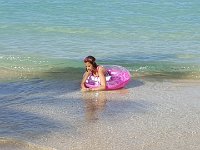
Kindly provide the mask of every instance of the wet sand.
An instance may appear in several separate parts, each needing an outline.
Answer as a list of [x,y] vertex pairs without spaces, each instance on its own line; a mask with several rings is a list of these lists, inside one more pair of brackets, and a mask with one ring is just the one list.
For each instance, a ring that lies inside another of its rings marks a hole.
[[[47,132],[34,134],[30,132],[29,135],[25,132],[22,134],[15,134],[13,137],[39,145],[51,147],[60,150],[123,150],[173,150],[181,150],[185,149],[190,150],[196,150],[200,149],[200,91],[200,81],[183,80],[157,81],[145,81],[135,80],[130,83],[126,89],[114,91],[94,92],[87,92],[83,93],[78,90],[56,94],[51,92],[47,93],[42,93],[44,97],[46,96],[51,97],[52,101],[51,103],[37,103],[9,106],[9,108],[16,111],[27,112],[49,120],[55,123],[56,128],[53,128]],[[0,148],[2,148],[2,143],[0,143]],[[46,130],[44,126],[42,130]]]
[[13,139],[0,138],[0,149],[3,150],[54,150],[56,149],[45,147],[44,147],[37,145],[27,142]]

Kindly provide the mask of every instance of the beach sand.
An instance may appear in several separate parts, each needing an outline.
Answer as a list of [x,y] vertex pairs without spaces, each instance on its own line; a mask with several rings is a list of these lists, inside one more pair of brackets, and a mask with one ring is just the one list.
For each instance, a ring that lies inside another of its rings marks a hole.
[[[113,91],[91,92],[87,92],[83,93],[79,90],[69,91],[62,92],[58,94],[52,92],[42,93],[39,95],[30,94],[29,96],[33,98],[46,97],[52,100],[48,103],[29,103],[22,105],[15,105],[7,106],[7,108],[14,110],[17,112],[25,112],[36,115],[44,120],[50,120],[52,124],[50,128],[47,124],[46,128],[40,125],[31,128],[42,128],[41,131],[47,131],[45,132],[26,132],[19,134],[14,134],[14,138],[18,138],[35,144],[54,148],[58,150],[144,150],[200,150],[200,144],[200,82],[193,80],[176,80],[154,81],[134,80],[125,89]],[[2,149],[2,142],[0,142],[0,149]],[[33,129],[37,131],[40,129]]]

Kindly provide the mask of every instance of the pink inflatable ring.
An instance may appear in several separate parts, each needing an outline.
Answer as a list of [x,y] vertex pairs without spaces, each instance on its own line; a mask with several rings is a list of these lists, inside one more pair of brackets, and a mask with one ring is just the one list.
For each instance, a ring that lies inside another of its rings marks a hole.
[[[128,84],[128,83],[131,79],[131,75],[129,71],[125,68],[121,66],[111,65],[105,65],[104,67],[106,68],[108,76],[107,74],[106,77],[106,90],[113,90],[122,88],[126,85]],[[86,81],[85,85],[89,88],[94,88],[100,86],[100,81],[99,77],[96,77],[91,74]]]

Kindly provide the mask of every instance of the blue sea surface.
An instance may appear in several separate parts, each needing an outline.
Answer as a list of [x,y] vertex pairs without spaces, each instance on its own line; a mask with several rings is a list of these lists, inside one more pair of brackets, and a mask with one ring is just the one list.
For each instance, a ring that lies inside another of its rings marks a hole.
[[[57,68],[76,67],[83,68],[82,61],[85,56],[92,55],[96,57],[98,63],[102,63],[122,65],[128,68],[133,73],[138,72],[152,75],[156,72],[163,74],[170,71],[170,74],[183,73],[187,72],[187,77],[192,78],[199,78],[200,67],[200,13],[199,8],[200,2],[197,0],[188,1],[176,0],[175,1],[169,0],[165,1],[161,0],[157,1],[134,1],[128,0],[124,1],[118,0],[104,1],[77,1],[51,0],[45,1],[35,0],[25,1],[7,0],[9,1],[0,0],[0,65],[2,70],[8,74],[13,71],[22,72],[24,77],[27,72],[31,74],[36,71],[41,72],[48,71],[53,68],[57,71]],[[4,81],[8,78],[4,74]],[[15,76],[19,76],[17,72]]]
[[[133,84],[143,85],[143,79],[167,80],[170,79],[190,79],[200,80],[200,0],[103,0],[99,1],[67,0],[0,0],[0,147],[2,146],[1,137],[6,138],[12,138],[33,141],[39,139],[44,140],[42,145],[50,144],[45,141],[45,136],[51,134],[65,134],[70,137],[76,130],[73,124],[80,126],[79,121],[82,119],[84,111],[83,101],[75,98],[80,92],[80,81],[85,70],[83,60],[87,55],[93,55],[97,59],[97,64],[108,65],[118,65],[126,67],[130,72],[134,80]],[[56,117],[65,116],[60,121],[56,121]],[[131,101],[130,110],[134,111],[131,106],[136,104]],[[66,97],[60,98],[60,95],[66,95]],[[116,111],[121,112],[121,108]],[[54,114],[58,115],[53,118]]]

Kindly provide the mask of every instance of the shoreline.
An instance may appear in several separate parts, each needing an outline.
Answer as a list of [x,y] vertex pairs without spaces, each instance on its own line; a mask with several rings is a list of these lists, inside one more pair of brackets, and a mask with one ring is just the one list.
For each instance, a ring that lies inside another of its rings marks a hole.
[[[29,72],[25,71],[19,71],[4,69],[0,69],[1,72],[0,83],[6,82],[25,81],[30,81],[35,79],[50,80],[62,80],[69,81],[76,80],[81,80],[83,72],[82,72],[79,70],[74,69],[72,72],[73,73],[65,72],[61,72],[65,69],[54,71],[47,71],[41,72],[33,71]],[[162,81],[160,82],[167,81],[171,81],[196,82],[200,82],[200,74],[195,74],[197,75],[192,74],[190,77],[190,75],[178,77],[172,76],[167,76],[157,73],[159,74],[153,73],[155,74],[148,74],[135,72],[131,72],[132,78],[132,80],[136,80],[153,81]]]

